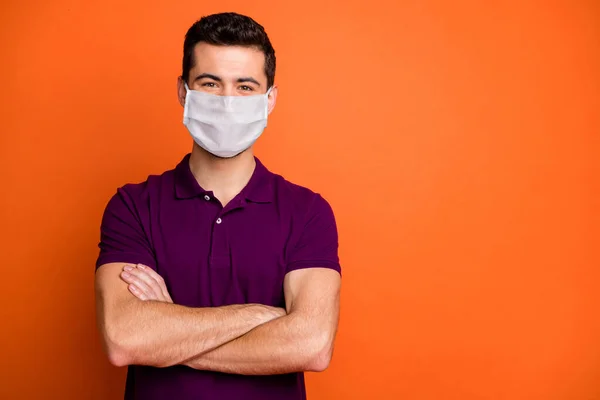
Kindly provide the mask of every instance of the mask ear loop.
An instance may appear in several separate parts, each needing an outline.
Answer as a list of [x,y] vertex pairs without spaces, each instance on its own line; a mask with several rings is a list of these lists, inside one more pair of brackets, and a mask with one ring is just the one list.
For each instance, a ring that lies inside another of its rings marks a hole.
[[273,88],[273,86],[271,86],[267,91],[264,96],[265,96],[266,101],[265,114],[265,118],[268,118],[269,112],[269,106],[268,99],[269,95],[271,92]]
[[184,114],[183,123],[187,126],[188,121],[189,123],[188,113],[189,111],[188,110],[189,102],[190,90],[187,84],[188,83],[184,81],[184,86],[186,90],[186,93],[184,107]]

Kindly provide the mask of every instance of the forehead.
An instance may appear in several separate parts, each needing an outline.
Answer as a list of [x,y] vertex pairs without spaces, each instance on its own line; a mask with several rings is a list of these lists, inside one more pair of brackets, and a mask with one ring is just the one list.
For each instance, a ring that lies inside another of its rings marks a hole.
[[264,70],[265,58],[264,53],[260,50],[253,47],[237,46],[217,46],[201,42],[196,45],[194,49],[194,66],[191,71],[195,74],[208,73],[214,74],[224,78],[237,78],[241,76],[251,76],[258,80],[262,79],[266,80],[266,75]]

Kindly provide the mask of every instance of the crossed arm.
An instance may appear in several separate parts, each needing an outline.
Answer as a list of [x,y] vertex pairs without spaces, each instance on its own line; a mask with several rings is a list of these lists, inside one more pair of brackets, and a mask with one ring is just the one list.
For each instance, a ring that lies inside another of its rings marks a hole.
[[337,271],[325,268],[310,268],[293,271],[287,274],[284,283],[286,310],[255,304],[207,308],[190,308],[173,304],[161,277],[149,268],[112,262],[99,268],[96,277],[97,308],[98,322],[109,358],[113,364],[121,366],[132,364],[162,367],[180,364],[197,369],[239,374],[267,375],[303,371],[321,371],[326,369],[331,359],[339,315],[340,276]]

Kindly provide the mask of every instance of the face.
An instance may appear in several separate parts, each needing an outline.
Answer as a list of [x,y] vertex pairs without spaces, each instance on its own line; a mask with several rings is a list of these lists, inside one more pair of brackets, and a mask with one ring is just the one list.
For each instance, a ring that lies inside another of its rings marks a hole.
[[[263,52],[257,49],[239,46],[215,46],[202,42],[197,44],[194,50],[195,65],[191,68],[187,83],[190,89],[223,96],[246,96],[267,93],[267,77],[264,70],[265,57]],[[178,84],[178,95],[180,103],[184,106],[186,92],[183,80],[179,77]],[[278,87],[274,86],[269,95],[269,102],[268,113],[272,111],[275,105]]]

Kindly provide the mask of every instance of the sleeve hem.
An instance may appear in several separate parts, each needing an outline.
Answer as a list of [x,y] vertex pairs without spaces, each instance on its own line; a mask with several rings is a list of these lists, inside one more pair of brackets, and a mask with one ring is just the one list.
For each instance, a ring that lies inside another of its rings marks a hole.
[[148,266],[151,268],[156,270],[156,264],[155,260],[139,254],[133,253],[115,253],[111,254],[107,254],[99,256],[96,262],[96,272],[99,267],[105,264],[112,263],[121,262],[119,263],[143,264]]
[[288,265],[286,269],[286,274],[295,270],[311,268],[325,268],[332,269],[336,271],[341,274],[341,267],[339,263],[331,261],[325,260],[314,260],[310,261],[299,261],[293,262]]

